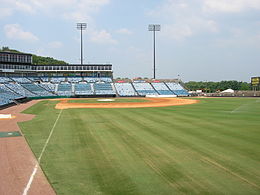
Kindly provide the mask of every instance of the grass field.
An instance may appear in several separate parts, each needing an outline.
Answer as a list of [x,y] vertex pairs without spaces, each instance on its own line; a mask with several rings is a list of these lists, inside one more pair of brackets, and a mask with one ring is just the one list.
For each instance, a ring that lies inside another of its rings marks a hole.
[[[42,158],[41,166],[57,194],[139,194],[249,194],[260,194],[260,99],[248,98],[206,98],[200,99],[200,103],[191,105],[159,108],[119,109],[71,109],[63,110],[55,128],[51,139]],[[37,115],[32,121],[24,122],[19,124],[36,157],[38,157],[49,134],[61,110],[55,110],[54,107],[57,102],[53,101],[42,101],[24,112]]]

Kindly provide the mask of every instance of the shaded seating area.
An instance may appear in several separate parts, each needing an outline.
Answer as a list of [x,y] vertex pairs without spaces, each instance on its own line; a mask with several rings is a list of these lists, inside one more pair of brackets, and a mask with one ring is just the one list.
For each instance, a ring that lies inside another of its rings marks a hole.
[[87,83],[78,83],[80,84],[75,84],[75,95],[92,95],[95,93],[92,91],[91,84]]
[[116,94],[112,87],[113,86],[109,83],[94,83],[94,90],[96,95],[114,95]]

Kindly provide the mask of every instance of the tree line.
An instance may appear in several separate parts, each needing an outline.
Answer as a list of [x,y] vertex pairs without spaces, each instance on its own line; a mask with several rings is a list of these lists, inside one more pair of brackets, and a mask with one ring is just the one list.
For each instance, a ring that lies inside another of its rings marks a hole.
[[202,90],[205,92],[213,93],[218,91],[222,91],[230,88],[234,90],[251,90],[251,84],[246,82],[232,80],[230,81],[211,82],[207,82],[199,81],[201,82],[191,81],[184,83],[186,88],[191,91]]

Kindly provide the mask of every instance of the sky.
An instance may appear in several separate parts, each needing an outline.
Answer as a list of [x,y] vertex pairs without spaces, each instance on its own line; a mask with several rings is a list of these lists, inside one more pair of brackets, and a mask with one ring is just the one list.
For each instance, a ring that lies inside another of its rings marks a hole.
[[0,47],[5,46],[22,51],[44,56],[48,56],[71,63],[80,63],[80,33],[76,28],[76,23],[81,22],[87,23],[87,28],[83,35],[84,63],[113,63],[114,77],[126,77],[130,78],[141,77],[153,78],[153,33],[148,31],[148,24],[161,24],[161,31],[156,33],[156,68],[157,78],[179,78],[185,81],[216,81],[227,80],[250,81],[250,76],[260,76],[260,0],[0,0]]

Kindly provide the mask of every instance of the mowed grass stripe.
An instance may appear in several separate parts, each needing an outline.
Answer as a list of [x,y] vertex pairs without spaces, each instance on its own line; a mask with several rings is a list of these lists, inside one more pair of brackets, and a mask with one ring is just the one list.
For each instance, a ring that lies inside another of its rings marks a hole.
[[[127,120],[122,123],[118,123],[117,120],[113,120],[113,126],[116,126],[115,131],[121,134],[121,139],[125,140],[126,147],[130,147],[140,158],[143,161],[160,177],[168,183],[172,187],[177,189],[179,193],[198,192],[203,185],[196,183],[194,179],[186,173],[184,176],[179,170],[181,170],[179,166],[180,164],[176,163],[173,157],[168,154],[163,150],[159,147],[154,144],[147,142],[147,140],[152,141],[150,138],[141,134],[142,127],[136,125],[132,127],[131,125],[136,123],[132,121],[128,124],[129,120],[130,119],[126,117],[122,114],[116,115],[120,122],[120,115]],[[141,136],[140,137],[135,134],[137,130]],[[128,127],[132,130],[130,131],[124,127]],[[186,188],[183,187],[185,183]],[[189,186],[189,189],[185,189]]]
[[[259,194],[259,143],[256,142],[259,138],[259,102],[255,99],[202,99],[200,103],[192,105],[160,108],[128,109],[74,109],[64,110],[56,129],[43,157],[41,165],[46,175],[58,194],[188,194],[218,194],[222,193],[233,194]],[[58,112],[53,108],[56,103],[45,101],[26,110],[37,115],[36,119],[21,124],[22,128],[33,151],[37,154],[37,149],[48,133],[46,129]],[[229,113],[240,105],[245,105],[237,112]]]
[[[128,177],[122,172],[120,170],[116,164],[110,157],[111,157],[109,153],[103,145],[102,140],[100,140],[95,131],[96,127],[96,115],[88,115],[83,117],[76,112],[69,112],[64,111],[63,117],[67,115],[68,120],[65,120],[63,124],[60,128],[61,132],[56,132],[58,140],[53,139],[49,146],[50,150],[53,143],[53,151],[55,148],[57,143],[61,143],[58,137],[62,134],[62,130],[70,129],[71,134],[65,137],[71,140],[64,140],[66,146],[65,150],[69,151],[65,157],[63,155],[63,158],[69,160],[65,166],[69,169],[65,169],[59,177],[81,176],[79,178],[73,177],[72,183],[62,183],[65,186],[60,193],[71,194],[84,194],[84,187],[88,192],[100,194],[101,193],[113,194],[117,193],[122,194],[138,194]],[[58,157],[58,161],[62,161],[62,157],[59,153],[55,153],[54,155],[49,157],[50,159]],[[86,125],[84,118],[86,117],[91,118],[94,123]],[[59,164],[50,170],[49,173],[59,169]],[[52,174],[47,174],[50,180],[59,180],[56,178],[52,179]],[[81,132],[76,130],[80,127],[84,127]],[[54,185],[60,186],[61,183],[54,183]],[[90,189],[95,185],[97,189]],[[49,169],[47,165],[45,169]],[[72,169],[71,172],[67,170]],[[118,186],[122,186],[119,189]]]
[[[135,121],[134,120],[133,125],[134,123],[138,125],[134,128],[137,128],[143,125],[141,124],[143,123],[137,123],[137,121]],[[153,132],[151,128],[145,127],[147,128],[142,128],[145,129],[151,133],[152,132]],[[168,135],[164,132],[157,132],[160,133],[164,133],[162,134],[166,137],[170,136]],[[123,117],[127,117],[125,116],[121,113],[122,114],[120,114],[116,117],[120,117],[120,115]],[[190,143],[185,143],[185,147],[186,146],[190,145]],[[137,117],[139,119],[137,120],[141,120],[141,116]],[[201,159],[205,157],[206,156],[201,156]],[[147,137],[148,136],[150,135],[145,135],[146,139]],[[160,138],[159,139],[163,136],[161,135],[159,135]],[[165,141],[160,144],[162,144],[167,140],[163,140]],[[221,182],[223,182],[222,178],[220,181]],[[203,154],[205,155],[209,156],[207,154]],[[191,155],[189,152],[188,155]],[[129,117],[130,118],[131,118],[130,114]],[[213,157],[216,155],[212,155]],[[223,158],[221,157],[223,156],[219,157],[219,158]],[[155,129],[154,129],[155,131],[157,130]],[[195,155],[198,156],[198,154]],[[224,185],[226,183],[225,181]],[[127,126],[126,123],[125,125]],[[210,152],[212,153],[211,150]],[[216,171],[218,171],[217,169]],[[230,179],[232,179],[231,177]],[[147,130],[148,129],[150,130]]]
[[[256,154],[258,153],[254,153],[253,157],[256,157],[256,161],[253,161],[249,162],[250,160],[246,154],[249,154],[252,150],[250,149],[254,149],[254,144],[253,147],[248,149],[244,148],[245,152],[241,152],[239,146],[240,145],[235,143],[239,143],[243,145],[247,144],[242,141],[242,136],[241,139],[239,139],[235,140],[238,142],[231,143],[233,142],[229,143],[228,141],[224,142],[221,140],[225,140],[225,139],[225,136],[222,136],[220,134],[218,139],[212,138],[214,139],[211,139],[212,135],[210,130],[207,133],[207,129],[203,127],[205,126],[196,125],[196,122],[192,121],[189,123],[185,123],[187,124],[191,124],[193,125],[192,129],[191,129],[185,125],[181,125],[184,127],[178,127],[175,129],[180,129],[183,133],[187,133],[188,136],[190,136],[189,140],[194,139],[198,139],[193,142],[202,145],[204,145],[208,144],[212,150],[210,153],[213,151],[219,152],[212,155],[214,156],[218,156],[218,158],[222,160],[224,163],[228,162],[230,166],[236,169],[239,169],[247,175],[249,172],[252,176],[259,175],[259,169],[253,169],[251,168],[255,168],[259,161],[257,161],[259,159],[257,155]],[[240,162],[245,155],[246,155],[245,162],[244,167],[240,167],[242,166],[236,162],[238,161],[232,161],[232,160],[231,156],[235,156],[240,157]],[[169,127],[174,127],[174,124],[168,123],[169,119],[168,121],[157,121],[157,122]],[[154,121],[155,119],[150,117],[148,112],[146,115],[141,115],[143,116],[147,116],[150,120]],[[212,132],[215,137],[216,132],[217,131],[213,132]],[[207,125],[212,127],[212,124]],[[203,132],[200,131],[200,129],[203,129]],[[225,157],[222,155],[226,153]],[[222,154],[219,157],[218,154]],[[141,119],[139,120],[146,121],[142,119]],[[230,138],[226,138],[227,139],[232,139]],[[205,144],[201,143],[206,142]],[[214,129],[217,130],[218,132],[218,129]],[[188,143],[185,144],[188,145]]]

